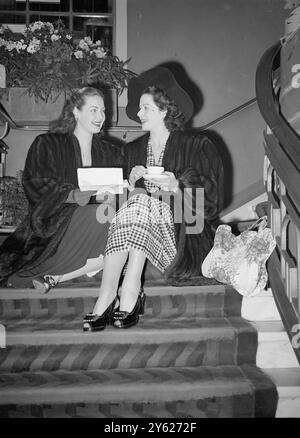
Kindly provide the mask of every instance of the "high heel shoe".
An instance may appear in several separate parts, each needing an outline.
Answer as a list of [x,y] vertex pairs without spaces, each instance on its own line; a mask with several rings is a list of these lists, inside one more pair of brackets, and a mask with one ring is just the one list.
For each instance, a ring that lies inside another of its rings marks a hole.
[[33,285],[35,289],[39,291],[40,293],[45,294],[47,293],[53,288],[57,285],[58,281],[53,278],[53,277],[49,275],[45,275],[44,277],[37,277],[32,280]]
[[144,315],[145,311],[145,307],[146,295],[143,289],[144,288],[141,288],[139,294],[140,306],[139,315],[142,316]]
[[144,309],[146,296],[143,290],[144,289],[141,289],[139,294],[135,305],[132,311],[131,312],[123,311],[115,311],[113,314],[113,326],[117,328],[128,328],[133,326],[137,324],[139,320],[139,316],[144,314]]
[[112,316],[115,308],[115,304],[117,300],[117,298],[116,297],[113,301],[104,312],[100,315],[92,313],[87,314],[84,318],[83,331],[99,331],[104,330],[106,326],[111,324],[112,322]]

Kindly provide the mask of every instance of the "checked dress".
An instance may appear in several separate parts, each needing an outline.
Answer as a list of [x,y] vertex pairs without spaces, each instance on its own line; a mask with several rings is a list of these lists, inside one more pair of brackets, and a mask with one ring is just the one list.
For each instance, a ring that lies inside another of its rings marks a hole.
[[[105,252],[105,256],[118,252],[127,251],[134,249],[142,251],[153,265],[158,268],[163,273],[174,259],[176,254],[176,245],[174,224],[172,212],[168,204],[152,196],[151,193],[154,193],[160,189],[152,183],[145,180],[145,186],[148,193],[141,193],[131,196],[122,206],[112,221],[110,228]],[[147,165],[161,165],[163,157],[164,149],[157,163],[155,161],[150,142],[148,142],[147,151]]]

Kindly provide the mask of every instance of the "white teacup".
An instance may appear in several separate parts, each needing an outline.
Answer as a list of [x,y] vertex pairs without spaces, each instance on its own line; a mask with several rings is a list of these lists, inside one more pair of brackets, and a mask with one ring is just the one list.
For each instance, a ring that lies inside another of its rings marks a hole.
[[150,175],[159,175],[163,173],[164,171],[164,167],[162,166],[147,166],[147,173]]

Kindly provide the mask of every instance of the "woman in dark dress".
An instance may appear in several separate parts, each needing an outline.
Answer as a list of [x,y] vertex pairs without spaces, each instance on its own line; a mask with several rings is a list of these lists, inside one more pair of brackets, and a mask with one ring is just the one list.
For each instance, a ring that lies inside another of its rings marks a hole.
[[30,148],[26,160],[23,176],[24,190],[29,203],[29,214],[15,232],[5,240],[0,250],[0,278],[3,282],[15,272],[20,277],[32,278],[34,286],[45,294],[58,283],[86,274],[92,275],[103,268],[103,255],[110,223],[99,223],[96,214],[99,204],[95,203],[95,192],[79,190],[76,170],[81,167],[123,167],[123,158],[119,148],[101,138],[100,132],[105,119],[105,110],[103,94],[100,90],[90,87],[86,87],[76,92],[67,100],[60,117],[50,125],[50,132],[37,136]]
[[[127,113],[128,117],[142,123],[142,128],[147,134],[128,144],[125,148],[127,175],[130,185],[140,192],[132,196],[120,209],[111,224],[105,253],[103,277],[98,299],[92,313],[85,316],[83,329],[88,331],[101,330],[111,323],[118,328],[127,328],[137,323],[145,302],[145,296],[141,287],[141,276],[146,258],[163,273],[168,282],[189,279],[195,284],[201,275],[202,262],[212,246],[214,234],[212,223],[218,216],[222,206],[223,176],[223,168],[221,160],[212,142],[202,133],[188,133],[183,130],[183,123],[189,120],[193,113],[193,105],[189,96],[179,85],[170,71],[162,67],[157,67],[143,73],[129,82]],[[165,173],[161,176],[152,178],[146,171],[151,166],[164,166]],[[120,299],[117,298],[118,284],[125,265],[125,271]],[[119,300],[119,310],[114,310]]]

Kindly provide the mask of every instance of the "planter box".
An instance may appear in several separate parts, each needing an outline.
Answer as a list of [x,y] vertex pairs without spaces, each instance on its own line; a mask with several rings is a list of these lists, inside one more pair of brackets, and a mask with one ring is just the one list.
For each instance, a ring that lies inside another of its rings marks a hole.
[[[8,96],[1,98],[1,103],[6,111],[17,125],[45,125],[59,116],[63,107],[65,100],[64,94],[60,94],[54,102],[45,102],[41,100],[36,101],[34,97],[29,96],[26,88],[13,87],[9,89]],[[117,92],[109,89],[105,91],[106,119],[106,125],[111,126],[116,126],[118,119]]]

